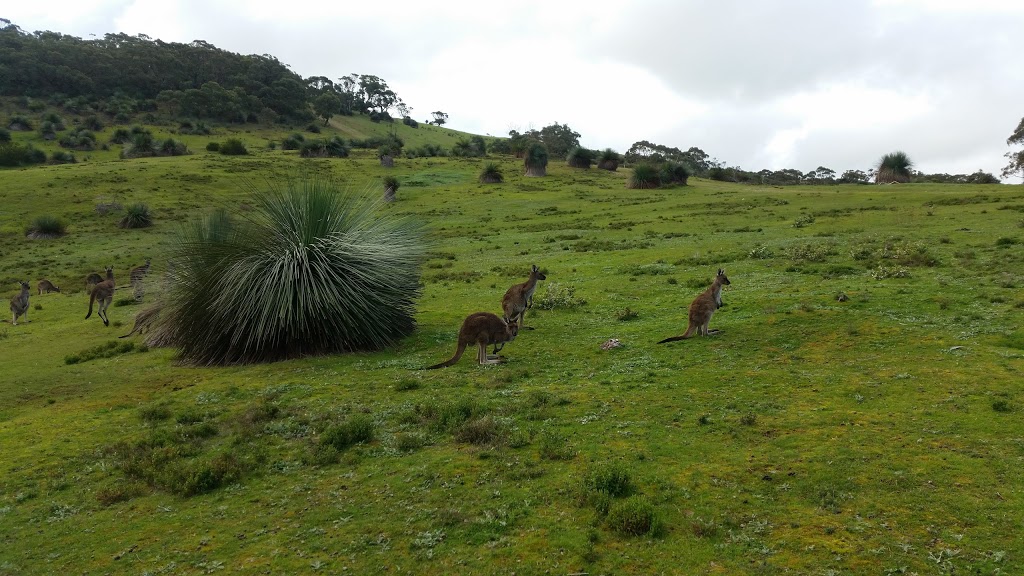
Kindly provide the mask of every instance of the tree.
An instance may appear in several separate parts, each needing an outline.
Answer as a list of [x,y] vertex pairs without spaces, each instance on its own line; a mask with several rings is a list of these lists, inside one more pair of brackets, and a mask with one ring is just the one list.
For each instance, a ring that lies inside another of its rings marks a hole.
[[340,111],[341,107],[341,99],[333,93],[329,92],[325,92],[317,96],[313,103],[314,110],[318,116],[324,119],[324,125],[327,126],[331,117]]
[[880,160],[875,173],[875,182],[880,184],[883,183],[895,183],[893,182],[905,183],[910,181],[912,174],[912,169],[913,163],[905,152],[900,151],[896,151],[885,155]]
[[843,172],[843,173],[838,180],[839,183],[846,184],[869,184],[869,176],[860,170],[849,169]]
[[[1008,152],[1004,155],[1009,161],[1008,165],[1002,169],[1002,175],[1004,178],[1016,176],[1024,177],[1024,149]],[[1007,140],[1007,145],[1024,145],[1024,118],[1022,118],[1016,129]]]
[[570,150],[579,147],[579,142],[580,134],[574,131],[567,125],[562,125],[557,123],[542,128],[539,133],[539,139],[547,148],[550,154],[558,158],[565,158]]
[[440,126],[446,123],[448,119],[449,115],[441,111],[430,112],[433,118],[433,123]]

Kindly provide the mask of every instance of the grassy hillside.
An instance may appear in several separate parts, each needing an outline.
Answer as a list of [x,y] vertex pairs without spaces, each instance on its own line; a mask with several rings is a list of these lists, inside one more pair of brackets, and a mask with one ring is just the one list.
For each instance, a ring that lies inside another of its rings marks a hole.
[[[1024,302],[1022,255],[1024,192],[1017,186],[752,187],[697,180],[686,187],[648,191],[626,190],[625,172],[581,171],[553,162],[546,178],[522,178],[520,161],[498,156],[507,182],[485,186],[475,181],[484,161],[449,158],[400,159],[387,171],[370,152],[339,160],[310,160],[259,145],[289,132],[252,130],[240,134],[257,153],[237,159],[203,151],[206,142],[227,136],[188,137],[191,156],[120,161],[114,149],[80,164],[0,171],[0,283],[13,296],[16,280],[50,278],[65,292],[31,297],[30,323],[0,327],[0,573],[25,574],[65,571],[198,574],[217,570],[284,573],[684,573],[688,574],[1013,573],[1023,564],[1024,481],[1020,480]],[[123,286],[129,269],[152,257],[155,277],[163,271],[162,249],[177,224],[217,207],[244,211],[250,185],[303,172],[332,176],[354,190],[379,194],[386,173],[399,178],[398,201],[382,208],[421,218],[432,232],[416,334],[394,350],[228,368],[177,366],[172,349],[145,349],[140,339],[116,340],[130,329],[137,305],[112,306],[110,329],[86,315],[85,275],[112,263]],[[506,288],[525,279],[533,262],[546,271],[525,331],[504,349],[504,365],[479,367],[468,356],[449,370],[418,371],[451,355],[460,321],[472,311],[498,311]],[[720,335],[658,346],[654,342],[685,330],[686,308],[721,266],[733,282],[711,324]],[[117,213],[98,215],[96,204],[148,202],[156,221],[151,229],[121,230]],[[39,213],[68,221],[67,237],[29,241],[24,228]],[[359,138],[380,126],[339,118],[333,128]],[[448,131],[398,128],[408,146]],[[606,351],[599,346],[612,337],[624,346]]]

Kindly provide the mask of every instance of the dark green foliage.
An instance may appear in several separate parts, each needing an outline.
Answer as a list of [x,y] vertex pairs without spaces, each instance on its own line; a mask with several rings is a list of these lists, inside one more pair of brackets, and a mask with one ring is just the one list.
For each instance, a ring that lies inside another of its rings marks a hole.
[[218,152],[220,149],[220,143],[218,142],[212,141],[208,143],[207,142],[206,149],[207,151],[214,152]]
[[172,415],[170,407],[166,404],[155,404],[157,405],[146,406],[139,409],[139,416],[142,421],[148,423],[154,423],[169,419]]
[[247,155],[248,151],[244,143],[240,139],[234,138],[229,138],[222,143],[219,148],[219,153],[223,155]]
[[283,140],[281,146],[283,150],[299,150],[302,146],[305,139],[303,135],[298,133],[295,133],[287,137]]
[[555,430],[549,428],[544,430],[539,434],[538,441],[538,446],[539,454],[542,459],[555,460],[570,460],[576,457],[576,450],[569,442],[565,435]]
[[73,153],[62,151],[55,151],[51,154],[50,163],[53,164],[69,164],[76,163],[76,159]]
[[575,147],[568,153],[567,160],[567,164],[572,167],[577,168],[589,169],[595,160],[596,152],[582,147]]
[[171,344],[179,348],[182,360],[196,364],[222,364],[264,362],[307,355],[387,348],[414,329],[414,302],[420,292],[419,265],[423,251],[419,226],[399,216],[380,213],[369,199],[340,191],[334,183],[306,179],[254,192],[253,208],[243,220],[233,221],[222,211],[184,228],[177,236],[170,259],[176,263],[159,328]]
[[486,184],[503,183],[503,175],[498,164],[492,162],[485,165],[479,176],[479,182]]
[[418,128],[419,124],[418,122],[410,117],[404,117],[402,121],[404,125],[408,126],[412,128]]
[[11,134],[9,130],[5,128],[0,127],[0,144],[11,142]]
[[992,402],[992,406],[993,410],[997,412],[1010,412],[1011,408],[1008,402],[1004,399],[998,399]]
[[505,437],[505,431],[499,422],[493,416],[486,415],[481,417],[467,421],[454,432],[454,437],[457,442],[478,445],[489,445],[498,444]]
[[463,138],[456,142],[452,149],[452,155],[459,157],[481,157],[486,156],[487,148],[486,142],[481,136],[475,135],[467,139]]
[[43,239],[56,238],[65,235],[66,231],[66,227],[63,221],[56,217],[49,215],[42,215],[35,218],[26,229],[26,234],[29,238],[38,239]]
[[526,168],[526,176],[546,176],[546,167],[548,163],[548,152],[545,146],[539,143],[533,143],[526,151],[524,157],[524,164]]
[[319,140],[314,140],[303,142],[300,146],[300,156],[309,158],[316,157],[347,157],[349,154],[349,149],[344,140],[337,136],[334,136],[330,139],[325,141]]
[[643,535],[657,536],[662,533],[664,527],[653,506],[645,496],[637,495],[616,503],[612,504],[608,512],[607,521],[609,527],[614,531],[624,535],[638,536]]
[[392,176],[384,176],[382,180],[383,185],[386,190],[390,190],[396,193],[400,186],[398,179]]
[[660,173],[657,167],[649,164],[639,164],[633,167],[633,172],[630,176],[627,182],[627,187],[631,189],[651,189],[659,187],[661,184]]
[[131,141],[132,136],[132,132],[127,129],[123,128],[117,128],[111,136],[110,141],[111,143],[120,144],[125,144]]
[[81,129],[69,131],[65,136],[61,138],[59,142],[60,146],[77,150],[86,151],[90,151],[94,149],[96,145],[96,139],[95,135],[90,129]]
[[621,161],[620,155],[616,152],[609,148],[601,153],[598,159],[598,168],[611,171],[616,171]]
[[337,450],[342,451],[356,444],[369,443],[374,439],[374,424],[371,418],[365,415],[358,414],[352,416],[343,423],[330,426],[321,433],[319,440],[319,444],[330,446]]
[[0,166],[5,167],[18,167],[44,163],[47,161],[46,153],[28,144],[21,144],[14,142],[0,142]]
[[321,129],[318,125],[314,124],[310,124],[306,127],[306,131],[314,134],[318,134],[321,133]]
[[[175,156],[190,154],[185,143],[170,138],[157,142],[149,130],[137,126],[132,129],[129,138],[119,155],[123,158],[133,158],[163,156]],[[120,129],[114,134],[118,139],[122,138],[126,135]]]
[[114,340],[95,346],[74,354],[68,355],[64,359],[66,365],[76,364],[100,358],[109,358],[136,350],[135,344],[131,342],[118,341]]
[[135,203],[125,207],[125,213],[119,221],[118,226],[125,229],[132,229],[148,227],[152,225],[152,214],[147,204],[143,203]]
[[620,461],[614,460],[597,465],[587,473],[583,480],[583,486],[585,493],[602,493],[612,497],[624,497],[632,494],[635,489],[628,468]]
[[661,165],[659,172],[659,177],[662,185],[675,184],[686,185],[691,174],[689,169],[685,164],[677,162],[667,162]]
[[209,126],[202,122],[197,122],[185,121],[180,123],[178,131],[179,134],[206,135],[212,134]]
[[911,171],[913,164],[906,152],[896,151],[883,156],[876,168],[875,183],[909,182],[911,177]]
[[417,148],[405,150],[405,155],[407,158],[426,157],[445,157],[449,155],[448,151],[440,145],[427,143]]
[[28,131],[33,129],[34,124],[27,117],[20,115],[13,115],[7,123],[7,128],[14,131]]

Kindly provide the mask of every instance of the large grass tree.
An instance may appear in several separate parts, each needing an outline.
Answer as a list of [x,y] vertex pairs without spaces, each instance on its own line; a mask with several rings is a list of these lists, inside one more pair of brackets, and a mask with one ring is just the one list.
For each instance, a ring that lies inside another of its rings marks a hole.
[[901,183],[905,183],[911,180],[913,163],[907,154],[901,150],[884,155],[880,160],[876,168],[875,177],[876,184],[892,183],[896,182]]
[[180,230],[169,258],[169,282],[158,329],[162,341],[178,348],[183,362],[206,365],[264,362],[303,356],[386,348],[414,330],[414,303],[420,293],[419,269],[424,247],[420,225],[408,219],[380,209],[380,204],[365,196],[341,192],[333,182],[304,178],[254,191],[253,210],[237,217],[219,211]]

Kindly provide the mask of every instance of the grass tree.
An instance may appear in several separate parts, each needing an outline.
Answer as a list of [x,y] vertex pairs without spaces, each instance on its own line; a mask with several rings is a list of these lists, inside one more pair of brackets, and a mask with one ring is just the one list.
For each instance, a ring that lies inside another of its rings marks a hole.
[[529,177],[541,177],[546,176],[546,169],[548,162],[548,152],[545,146],[539,143],[533,143],[526,151],[524,155],[524,163],[526,170],[525,175]]
[[686,185],[691,174],[690,170],[685,164],[678,162],[666,162],[660,167],[659,176],[662,184],[677,184]]
[[567,164],[571,167],[578,168],[589,169],[593,163],[596,155],[594,151],[581,147],[575,147],[567,154]]
[[157,332],[169,345],[178,347],[182,361],[202,365],[264,362],[310,355],[380,349],[390,346],[414,330],[414,304],[420,292],[419,267],[424,250],[421,227],[407,218],[378,210],[379,204],[364,195],[353,195],[324,180],[304,179],[254,191],[253,210],[236,219],[221,211],[179,230],[169,257],[171,283],[165,295]]
[[384,194],[383,199],[387,202],[392,202],[396,200],[396,193],[400,186],[398,179],[393,176],[386,176],[383,178]]
[[633,172],[627,181],[627,187],[631,189],[651,189],[659,187],[661,184],[659,169],[655,166],[650,164],[638,164],[633,168]]
[[598,159],[598,168],[611,171],[616,171],[621,162],[621,158],[619,154],[608,147],[600,155]]
[[875,182],[879,184],[899,182],[904,183],[909,182],[911,178],[911,171],[913,164],[906,152],[896,151],[882,156],[876,169],[875,178]]
[[26,236],[31,239],[49,239],[58,238],[65,235],[66,231],[66,225],[61,219],[50,215],[42,215],[35,218],[29,225],[26,230]]
[[125,229],[131,229],[142,228],[152,226],[152,214],[147,204],[143,203],[135,203],[126,207],[125,212],[119,221],[118,226]]
[[503,175],[500,168],[497,163],[492,162],[485,165],[479,176],[479,181],[484,184],[494,184],[503,182]]

